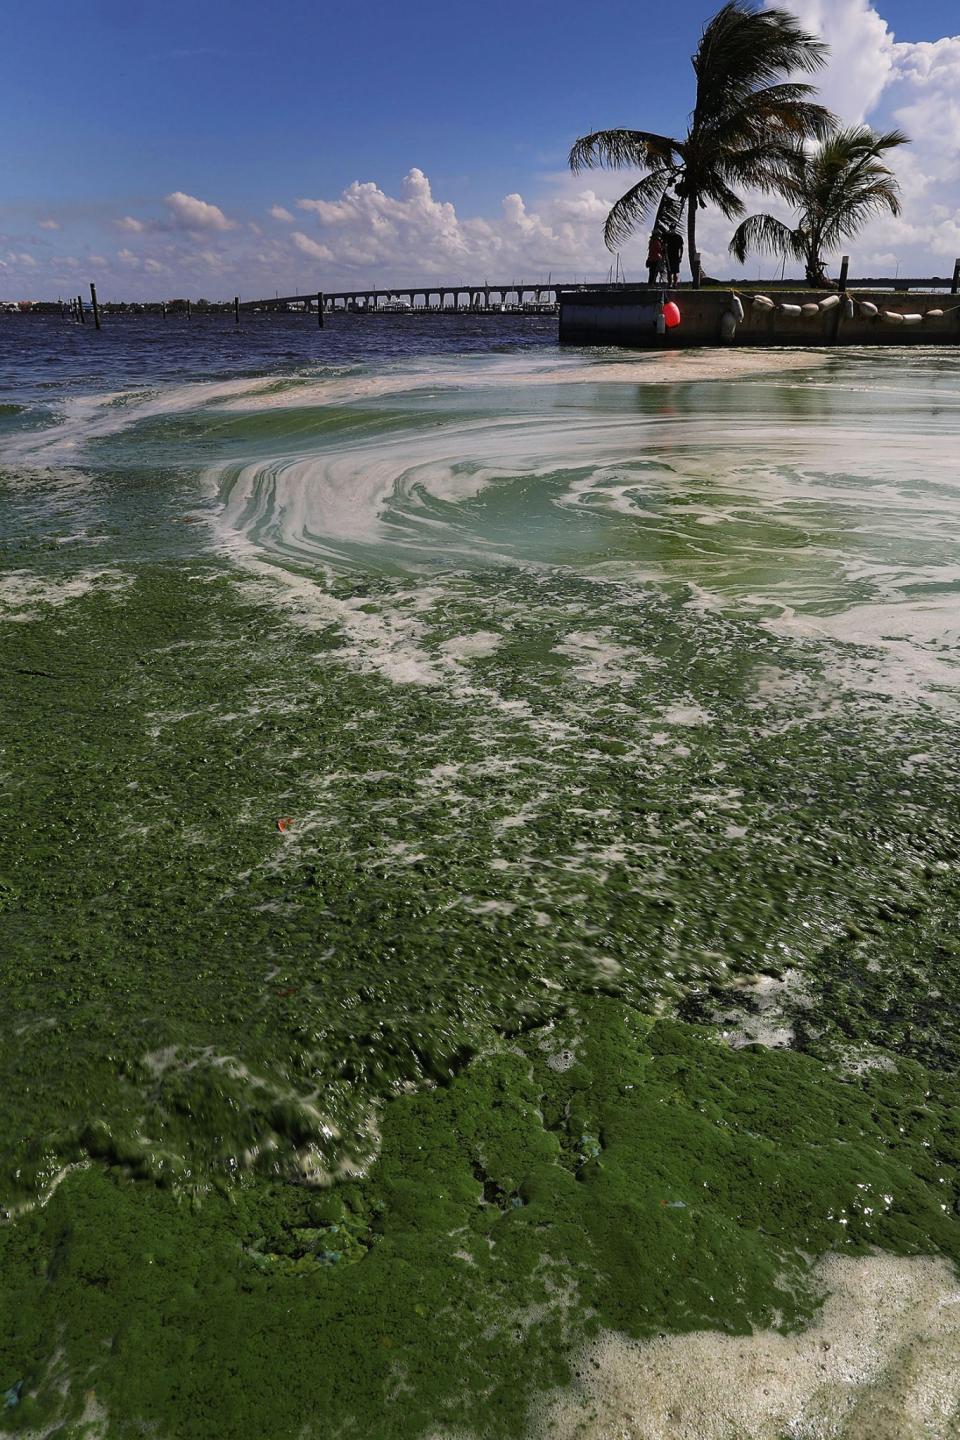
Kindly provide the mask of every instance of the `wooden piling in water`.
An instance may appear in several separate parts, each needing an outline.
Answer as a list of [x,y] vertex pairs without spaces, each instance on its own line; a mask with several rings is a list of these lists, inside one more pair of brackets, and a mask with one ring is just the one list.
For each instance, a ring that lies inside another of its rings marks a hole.
[[317,292],[318,319],[318,328],[324,328],[324,305],[325,301],[323,292]]
[[[830,344],[837,344],[843,317],[843,299],[835,309],[830,334]],[[838,290],[841,297],[845,297],[847,289],[849,266],[849,256],[843,255],[841,261],[841,265],[838,283]]]
[[85,317],[83,307],[82,295],[78,295],[76,300],[80,322],[85,324]]
[[166,320],[167,316],[167,307],[165,302],[161,302],[161,314],[163,319]]
[[191,318],[192,312],[191,303],[188,298],[186,301],[186,314],[187,318]]
[[95,284],[90,281],[91,300],[94,318],[95,328],[100,331],[101,326],[101,322],[96,290]]
[[960,257],[955,262],[951,290],[952,294],[960,293]]
[[240,320],[240,303],[239,296],[235,296],[234,304],[235,324],[239,326]]

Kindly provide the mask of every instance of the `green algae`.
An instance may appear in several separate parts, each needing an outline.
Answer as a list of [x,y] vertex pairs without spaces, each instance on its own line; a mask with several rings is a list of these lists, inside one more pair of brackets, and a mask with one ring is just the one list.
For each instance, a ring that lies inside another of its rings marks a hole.
[[[0,884],[5,1043],[1,1058],[0,1388],[25,1382],[2,1426],[82,1435],[96,1400],[109,1434],[415,1437],[461,1426],[483,1437],[522,1436],[536,1396],[567,1379],[571,1354],[600,1325],[634,1334],[801,1324],[813,1311],[809,1266],[826,1251],[957,1254],[957,922],[955,725],[935,708],[851,692],[829,674],[830,655],[739,618],[693,609],[685,585],[636,586],[625,599],[582,574],[507,570],[343,576],[296,597],[212,554],[187,511],[201,502],[189,462],[172,474],[135,465],[140,446],[171,439],[162,419],[104,441],[95,507],[29,482],[8,498],[7,561],[54,582],[77,573],[63,543],[81,526],[126,581],[0,625],[4,839]],[[728,1047],[763,979],[781,983],[793,1050]],[[178,420],[190,457],[291,434],[288,420]],[[443,647],[480,632],[498,637],[493,651],[459,667]],[[355,410],[356,433],[394,433],[398,413]],[[298,422],[303,443],[342,433],[343,411],[320,424],[313,413]],[[422,665],[421,684],[395,683],[395,650]],[[763,678],[774,669],[792,699],[764,699]],[[371,643],[349,620],[357,613],[389,630]],[[508,534],[511,512],[491,504],[490,534]]]
[[[882,781],[919,742],[916,730],[867,751],[848,721],[807,726],[784,737],[751,726],[739,661],[731,674],[723,645],[708,651],[704,625],[682,650],[676,609],[651,600],[641,622],[649,647],[657,627],[669,645],[671,673],[631,703],[575,707],[578,763],[571,768],[538,723],[558,717],[552,671],[524,658],[524,693],[541,705],[531,724],[495,714],[480,725],[474,708],[418,686],[384,695],[384,682],[343,671],[337,635],[292,633],[261,607],[239,604],[218,572],[194,575],[145,570],[125,597],[86,596],[56,618],[53,654],[47,624],[18,625],[8,636],[19,701],[5,744],[12,789],[5,897],[10,1016],[32,1040],[11,1063],[9,1093],[27,1088],[55,1125],[25,1137],[16,1165],[21,1201],[63,1162],[114,1155],[174,1183],[197,1165],[232,1175],[248,1155],[273,1174],[362,1161],[369,1148],[367,1104],[408,1081],[446,1079],[495,1026],[501,1034],[548,1019],[565,995],[613,991],[644,1007],[675,996],[689,1007],[720,1002],[731,974],[780,973],[798,959],[837,988],[850,961],[839,936],[873,927],[869,976],[897,972],[920,942],[905,925],[877,925],[880,906],[940,914],[954,890],[953,872],[938,870],[953,841],[952,817],[939,802],[950,757],[943,740],[909,784],[911,805]],[[684,733],[686,744],[637,756],[637,738],[674,695],[707,697],[718,720]],[[508,647],[495,657],[500,695],[521,678]],[[457,768],[456,790],[427,783],[439,762]],[[490,786],[490,753],[510,755],[511,771]],[[410,734],[420,736],[416,766],[405,759]],[[728,839],[731,814],[749,834]],[[285,815],[296,817],[289,836],[275,828]],[[536,825],[512,823],[528,807]]]
[[[522,1435],[527,1404],[568,1375],[564,1356],[600,1323],[634,1333],[801,1322],[814,1303],[804,1286],[811,1258],[833,1248],[955,1254],[956,1096],[946,1036],[935,1054],[904,1031],[895,1069],[842,1078],[828,1063],[834,1029],[882,1038],[884,989],[860,985],[856,1008],[835,1003],[858,945],[889,975],[921,950],[924,926],[949,909],[951,814],[940,805],[947,751],[921,718],[866,745],[847,717],[768,737],[747,723],[750,665],[729,667],[726,646],[679,641],[676,609],[651,600],[636,627],[668,644],[672,670],[621,714],[617,691],[581,722],[577,768],[547,767],[540,733],[506,721],[515,768],[492,789],[484,762],[505,731],[439,693],[411,687],[380,703],[384,681],[345,670],[337,634],[294,634],[261,605],[240,602],[226,575],[155,568],[118,598],[92,594],[7,636],[6,673],[17,675],[18,715],[4,736],[11,835],[3,875],[7,1023],[23,1042],[4,1057],[5,1200],[17,1218],[3,1232],[2,1378],[26,1380],[23,1402],[2,1419],[13,1430],[78,1418],[92,1389],[114,1433],[251,1434],[418,1435],[441,1423],[492,1436]],[[724,1003],[724,974],[782,971],[802,958],[828,1002],[803,1011],[808,1054],[726,1049],[714,1028],[653,1019],[649,1007],[677,995],[688,1014]],[[707,699],[722,723],[685,733],[687,754],[624,762],[641,713],[685,692]],[[521,639],[525,690],[550,714],[549,619],[539,649]],[[291,1185],[306,1149],[342,1180],[330,1191]],[[441,760],[459,765],[455,824],[449,795],[413,783]],[[911,804],[882,781],[921,741],[931,759],[903,779]],[[755,834],[725,841],[731,789]],[[508,648],[485,662],[507,695],[517,662]],[[536,832],[501,822],[536,801]],[[489,898],[515,906],[509,916],[475,910]],[[390,862],[395,845],[417,847],[414,862]],[[627,843],[630,862],[591,858]],[[422,744],[413,770],[404,737],[413,732]]]
[[[82,1408],[82,1395],[61,1396],[50,1369],[52,1355],[65,1356],[76,1389],[94,1390],[118,1437],[152,1423],[179,1435],[257,1435],[414,1436],[440,1423],[492,1437],[524,1434],[526,1406],[538,1390],[566,1380],[565,1356],[578,1336],[602,1324],[642,1336],[709,1326],[745,1334],[753,1324],[800,1324],[816,1303],[803,1284],[812,1257],[829,1250],[957,1253],[956,1222],[945,1210],[957,1200],[955,1150],[941,1133],[958,1101],[954,1085],[931,1096],[923,1069],[844,1082],[811,1057],[758,1050],[732,1053],[706,1030],[642,1017],[616,1000],[585,1000],[565,1021],[476,1059],[447,1085],[391,1101],[383,1113],[383,1149],[369,1177],[323,1194],[252,1179],[191,1207],[168,1192],[130,1182],[117,1170],[87,1169],[63,1184],[45,1207],[0,1234],[4,1274],[3,1373],[25,1378],[28,1397],[5,1424],[26,1430]],[[576,1048],[577,1062],[560,1071],[549,1063],[562,1039]]]

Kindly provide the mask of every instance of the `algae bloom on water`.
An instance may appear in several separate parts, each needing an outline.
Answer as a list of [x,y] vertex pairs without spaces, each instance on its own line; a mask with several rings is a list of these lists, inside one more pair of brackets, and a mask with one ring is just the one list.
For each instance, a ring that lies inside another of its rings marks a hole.
[[0,368],[4,852],[0,869],[4,1043],[0,1049],[0,1429],[21,1435],[522,1440],[536,1435],[735,1438],[957,1434],[960,977],[956,448],[960,365],[951,355],[744,356],[560,359],[543,320],[521,321],[510,353],[489,354],[465,322],[423,320],[416,356],[395,360],[388,320],[329,328],[320,364],[302,327],[278,316],[238,361],[214,318],[188,342],[143,320],[113,327],[109,364],[92,374],[81,350],[61,360],[71,381],[55,404],[30,365]]

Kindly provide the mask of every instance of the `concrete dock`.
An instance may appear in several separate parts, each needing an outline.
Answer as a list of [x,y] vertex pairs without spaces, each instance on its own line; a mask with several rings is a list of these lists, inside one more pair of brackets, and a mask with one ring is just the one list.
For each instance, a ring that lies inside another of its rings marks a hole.
[[[619,286],[619,290],[579,288],[559,291],[559,341],[581,345],[613,345],[647,349],[679,349],[705,346],[960,345],[960,295],[945,293],[848,290],[844,292],[803,289],[718,288],[665,290],[661,288]],[[664,306],[672,304],[679,310],[679,323],[668,329],[663,318]]]

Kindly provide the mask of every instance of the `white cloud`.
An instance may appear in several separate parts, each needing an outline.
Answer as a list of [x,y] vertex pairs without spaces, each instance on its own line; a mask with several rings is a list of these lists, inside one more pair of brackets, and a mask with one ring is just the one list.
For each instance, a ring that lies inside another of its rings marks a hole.
[[960,36],[945,37],[934,43],[923,42],[898,44],[896,48],[897,65],[891,89],[895,120],[912,135],[924,156],[936,157],[941,174],[945,165],[951,177],[957,177],[960,154]]
[[40,219],[38,223],[40,229],[48,231],[58,231],[61,227],[59,222],[53,218]]
[[332,252],[325,246],[318,243],[302,232],[296,230],[291,237],[294,244],[301,252],[319,260],[328,261],[333,259]]
[[165,196],[165,202],[173,215],[175,222],[190,230],[210,230],[225,231],[235,228],[235,222],[229,219],[218,206],[178,191]]
[[391,195],[374,182],[352,182],[337,199],[300,198],[296,207],[316,217],[319,242],[298,231],[291,237],[298,248],[312,254],[318,242],[328,258],[348,283],[359,271],[365,284],[373,267],[384,284],[433,279],[447,283],[487,280],[501,284],[513,278],[535,279],[565,268],[602,274],[610,263],[602,241],[602,226],[611,199],[618,191],[618,178],[606,182],[611,194],[602,199],[592,189],[572,191],[573,177],[560,177],[554,192],[533,209],[518,192],[505,196],[498,214],[491,217],[461,217],[451,202],[436,199],[425,172],[414,166],[403,179],[399,195]]
[[116,228],[122,231],[129,233],[137,234],[145,232],[147,228],[145,223],[129,215],[118,219],[113,222]]
[[[829,43],[831,52],[829,65],[823,73],[813,77],[824,102],[850,123],[858,123],[864,120],[877,103],[895,68],[894,37],[887,24],[867,0],[787,0],[787,6],[807,29],[825,38]],[[771,4],[780,4],[783,0],[771,0]]]
[[295,219],[294,215],[286,208],[278,204],[274,204],[270,209],[268,213],[276,220],[286,223],[294,223]]

